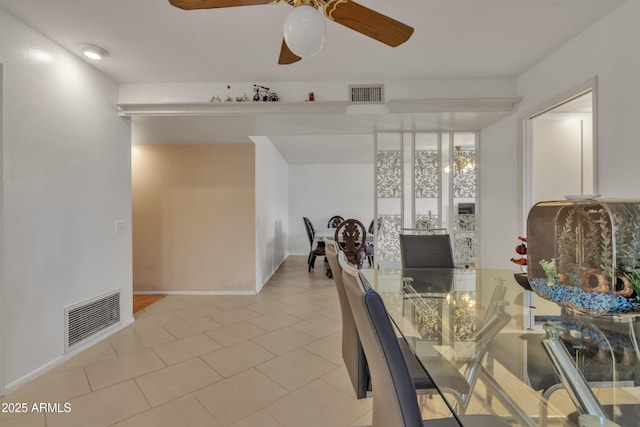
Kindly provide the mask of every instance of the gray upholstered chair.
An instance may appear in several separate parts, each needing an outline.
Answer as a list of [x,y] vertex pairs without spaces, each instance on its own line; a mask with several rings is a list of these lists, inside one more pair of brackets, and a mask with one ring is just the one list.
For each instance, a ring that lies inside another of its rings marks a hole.
[[[333,240],[325,239],[325,253],[332,271],[339,300],[342,318],[342,356],[357,398],[361,399],[366,397],[368,391],[371,391],[369,374],[366,359],[360,342],[344,288],[342,277],[342,269],[338,260],[339,249],[337,243]],[[433,388],[432,382],[430,387]]]
[[[346,295],[342,279],[342,264],[347,262],[343,252],[338,249],[337,243],[333,240],[327,239],[325,252],[331,268],[335,273],[333,277],[335,281],[342,315],[342,355],[356,395],[358,399],[367,397],[367,393],[371,391],[371,383],[366,358],[359,339],[356,328]],[[401,337],[400,339],[404,351],[408,351],[413,363],[409,364],[416,390],[427,390],[436,393],[434,384],[410,352],[411,350]],[[340,253],[341,263],[339,260]]]
[[[343,269],[343,279],[346,292],[360,339],[367,358],[374,390],[373,397],[373,427],[434,427],[457,426],[461,424],[454,417],[429,420],[423,420],[411,376],[392,324],[382,300],[374,290],[365,288],[357,273],[350,269]],[[501,418],[491,415],[458,415],[463,425],[478,427],[509,427],[512,425]]]
[[399,234],[402,268],[453,268],[455,265],[450,236],[447,234]]

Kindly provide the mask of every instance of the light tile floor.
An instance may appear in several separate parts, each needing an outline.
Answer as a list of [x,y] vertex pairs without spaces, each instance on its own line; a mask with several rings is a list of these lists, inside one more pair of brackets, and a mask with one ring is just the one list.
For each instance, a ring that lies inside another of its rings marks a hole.
[[[341,356],[341,317],[334,281],[327,278],[321,260],[311,274],[307,272],[306,257],[289,257],[258,296],[169,296],[137,313],[135,323],[77,355],[44,375],[1,398],[0,402],[26,402],[30,410],[33,403],[69,403],[71,411],[67,413],[43,413],[29,410],[26,414],[0,413],[0,427],[176,427],[359,427],[371,424],[371,399],[356,400]],[[422,399],[424,417],[447,417],[448,412],[441,399]],[[525,400],[524,385],[505,372],[496,372],[496,377],[513,395]],[[474,392],[480,397],[471,401],[472,411],[506,413],[499,404],[487,409],[484,397],[484,384],[478,383]],[[571,404],[561,390],[554,397],[551,410]],[[526,410],[534,415],[538,409],[534,405]]]
[[327,278],[321,260],[311,274],[307,272],[306,257],[289,257],[258,296],[169,296],[135,314],[135,323],[93,346],[42,376],[0,399],[1,402],[27,402],[30,410],[33,403],[69,403],[72,410],[68,413],[0,414],[0,427],[110,426],[119,427],[173,427],[177,426],[240,427],[352,427],[367,425],[371,423],[371,399],[356,400],[341,358],[341,322],[338,301],[333,280]]

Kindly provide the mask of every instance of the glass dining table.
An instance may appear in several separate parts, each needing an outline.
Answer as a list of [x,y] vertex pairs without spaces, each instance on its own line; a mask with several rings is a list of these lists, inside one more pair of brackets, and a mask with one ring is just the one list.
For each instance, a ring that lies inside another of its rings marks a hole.
[[[532,330],[524,329],[524,317],[527,312],[525,290],[516,282],[513,271],[496,269],[386,269],[360,269],[361,280],[380,294],[393,322],[437,387],[444,402],[454,416],[481,413],[499,415],[515,425],[530,426],[640,426],[640,353],[637,346],[640,335],[640,317],[632,314],[591,316],[563,309],[561,315],[536,325]],[[430,368],[430,359],[444,357],[459,371],[469,386],[459,392],[444,386],[450,382],[447,374]]]

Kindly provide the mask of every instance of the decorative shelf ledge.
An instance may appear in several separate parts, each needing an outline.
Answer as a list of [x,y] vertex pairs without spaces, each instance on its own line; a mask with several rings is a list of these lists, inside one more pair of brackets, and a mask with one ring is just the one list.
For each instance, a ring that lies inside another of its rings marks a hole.
[[117,104],[120,116],[193,116],[226,115],[276,114],[345,114],[349,103],[345,101],[301,102],[251,102],[180,103],[137,103]]
[[436,113],[459,112],[511,112],[516,104],[521,100],[517,98],[452,98],[450,99],[413,99],[389,100],[384,104],[352,104],[346,101],[285,102],[224,102],[182,103],[127,103],[117,104],[120,116],[202,116],[235,115],[280,114],[368,114],[395,113]]
[[509,112],[513,110],[514,106],[520,102],[520,98],[452,98],[448,99],[417,99],[387,100],[386,105],[390,113],[427,113],[450,112]]

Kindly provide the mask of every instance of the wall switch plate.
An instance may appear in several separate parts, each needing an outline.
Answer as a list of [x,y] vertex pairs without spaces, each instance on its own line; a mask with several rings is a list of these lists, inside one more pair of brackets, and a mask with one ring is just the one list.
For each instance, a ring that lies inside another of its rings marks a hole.
[[114,232],[117,234],[124,234],[126,226],[125,225],[125,221],[123,220],[117,220],[115,221],[114,222]]

